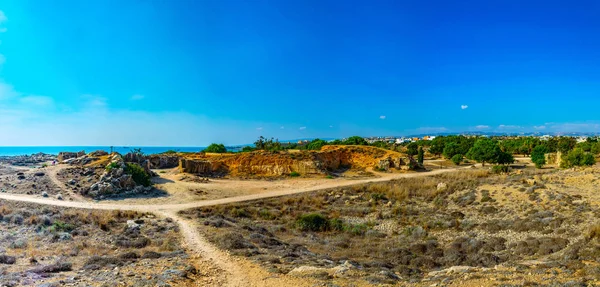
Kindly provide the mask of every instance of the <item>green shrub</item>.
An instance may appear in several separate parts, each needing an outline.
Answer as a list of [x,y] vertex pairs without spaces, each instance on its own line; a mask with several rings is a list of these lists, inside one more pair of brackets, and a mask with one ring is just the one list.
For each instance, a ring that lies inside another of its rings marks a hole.
[[110,164],[106,166],[106,171],[110,172],[114,169],[119,167],[119,164],[117,162],[114,162],[110,163]]
[[335,178],[331,175],[327,175],[326,178],[329,179],[333,179]]
[[461,154],[454,154],[456,155],[452,156],[451,161],[456,165],[460,165],[460,164],[463,160],[463,155]]
[[230,212],[231,216],[238,218],[246,218],[250,217],[249,213],[245,209],[241,208],[233,208]]
[[334,219],[329,220],[328,225],[329,230],[336,231],[346,232],[351,234],[354,235],[364,235],[369,229],[369,227],[365,224],[349,224],[338,218],[334,218]]
[[162,153],[165,154],[175,154],[178,152],[174,150],[168,150]]
[[590,166],[595,164],[595,160],[594,156],[590,153],[586,153],[580,148],[576,148],[565,154],[562,157],[561,167],[566,168],[577,166]]
[[384,194],[378,193],[373,193],[372,192],[371,197],[374,201],[384,200],[387,200],[386,196]]
[[70,232],[74,230],[75,228],[75,226],[71,224],[65,223],[61,221],[55,221],[50,228],[55,231],[60,232]]
[[125,172],[126,174],[130,174],[135,182],[140,185],[147,186],[145,187],[152,185],[151,179],[150,175],[146,173],[146,172],[140,165],[133,163],[126,163]]
[[327,231],[329,228],[329,223],[328,219],[324,216],[320,214],[316,213],[311,213],[309,214],[300,215],[296,221],[296,226],[299,230],[304,231]]
[[337,218],[334,218],[329,221],[329,227],[331,230],[338,231],[343,231],[344,229],[344,223],[341,219]]
[[277,218],[277,216],[268,210],[266,209],[261,209],[258,214],[261,218],[268,220],[272,220]]
[[301,174],[295,171],[292,172],[288,175],[291,177],[299,177],[300,175]]
[[207,148],[203,150],[204,152],[213,153],[226,153],[227,151],[226,147],[222,144],[220,144],[212,143],[212,144],[207,147]]
[[508,173],[510,169],[509,166],[505,165],[494,165],[492,168],[492,173],[500,174],[501,173]]

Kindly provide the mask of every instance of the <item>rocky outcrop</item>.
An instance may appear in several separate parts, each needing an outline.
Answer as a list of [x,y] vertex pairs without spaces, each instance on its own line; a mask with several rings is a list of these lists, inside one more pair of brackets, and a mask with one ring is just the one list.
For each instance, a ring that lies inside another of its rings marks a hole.
[[179,166],[179,156],[174,155],[154,154],[156,155],[151,155],[146,158],[148,159],[150,166],[150,168],[155,169],[159,169],[174,168]]
[[156,172],[155,174],[151,169],[151,164],[148,158],[142,154],[138,153],[127,153],[122,157],[124,161],[125,162],[136,163],[139,165],[143,167],[146,172],[147,173],[152,176],[156,176]]
[[96,150],[98,151],[91,152],[89,155],[91,156],[98,157],[108,155],[108,152],[107,152],[103,150]]
[[219,176],[226,175],[248,177],[256,177],[285,176],[294,172],[304,175],[322,175],[349,169],[366,169],[375,167],[381,170],[407,170],[418,165],[408,157],[403,156],[399,153],[371,147],[352,147],[333,148],[329,147],[321,151],[281,152],[267,152],[261,151],[231,155],[212,156],[208,155],[196,154],[196,158],[180,158],[179,163],[180,172],[211,176]]
[[179,168],[181,172],[188,173],[203,175],[212,175],[210,176],[219,175],[223,175],[227,173],[227,167],[221,162],[214,162],[206,160],[179,159]]
[[85,194],[94,198],[103,198],[108,196],[146,193],[152,190],[152,187],[145,187],[136,183],[133,179],[132,175],[126,173],[126,164],[123,158],[118,154],[114,154],[110,162],[107,166],[105,171],[101,176],[99,181],[91,185],[89,189],[84,191]]
[[13,156],[0,156],[0,163],[4,163],[12,165],[20,166],[24,166],[35,165],[40,163],[49,162],[55,160],[57,156],[41,153],[29,155]]
[[60,152],[58,155],[57,160],[60,162],[73,158],[77,158],[85,155],[85,151],[81,151],[79,152]]

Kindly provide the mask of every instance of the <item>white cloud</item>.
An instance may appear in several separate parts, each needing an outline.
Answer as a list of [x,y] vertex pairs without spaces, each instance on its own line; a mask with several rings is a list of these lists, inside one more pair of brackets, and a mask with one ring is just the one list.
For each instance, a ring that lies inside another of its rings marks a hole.
[[19,99],[21,103],[28,105],[45,106],[49,106],[53,104],[53,99],[49,97],[43,96],[39,96],[32,95],[28,96],[25,96]]
[[461,105],[461,109],[464,110],[468,108],[468,105]]
[[487,125],[478,125],[474,127],[476,128],[474,129],[478,129],[480,130],[484,129],[488,129],[491,127]]
[[255,129],[258,130],[259,130],[259,131],[264,129],[262,128],[264,127],[259,127]]
[[135,101],[144,99],[145,96],[140,94],[136,94],[132,96],[131,99],[131,100]]
[[378,117],[381,119],[384,120],[386,119],[386,116],[384,115],[382,115]]
[[305,127],[300,127],[299,130],[305,130],[307,128]]
[[541,130],[546,129],[546,126],[544,125],[540,125],[542,126],[533,126],[533,128],[537,130]]

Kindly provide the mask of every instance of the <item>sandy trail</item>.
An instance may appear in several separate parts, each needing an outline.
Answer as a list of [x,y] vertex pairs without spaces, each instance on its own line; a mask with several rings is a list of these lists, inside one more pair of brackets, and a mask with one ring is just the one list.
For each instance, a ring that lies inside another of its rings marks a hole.
[[[0,193],[0,199],[64,207],[107,210],[129,210],[155,213],[162,216],[169,217],[178,222],[186,246],[192,253],[192,258],[199,257],[198,264],[201,270],[212,269],[211,279],[207,284],[215,286],[313,286],[316,282],[306,279],[299,279],[286,276],[275,276],[257,265],[242,258],[236,258],[217,248],[206,240],[198,231],[197,223],[192,220],[186,219],[178,215],[179,211],[193,208],[233,203],[296,194],[331,188],[344,187],[367,183],[383,182],[403,178],[412,178],[436,175],[471,167],[461,167],[417,173],[393,174],[382,174],[377,178],[353,180],[328,180],[308,181],[303,185],[285,185],[275,182],[271,184],[279,184],[277,189],[260,193],[218,199],[181,203],[167,203],[133,204],[121,201],[101,202],[86,200],[80,197],[81,201],[67,201],[28,195],[4,193]],[[53,183],[66,191],[66,185],[59,180],[56,175],[63,167],[48,167],[46,171]]]

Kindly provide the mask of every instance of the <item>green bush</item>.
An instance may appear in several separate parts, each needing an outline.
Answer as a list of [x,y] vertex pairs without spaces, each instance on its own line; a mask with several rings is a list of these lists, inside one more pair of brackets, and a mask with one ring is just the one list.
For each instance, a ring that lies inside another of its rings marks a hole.
[[146,172],[140,165],[133,163],[126,163],[125,172],[126,174],[130,174],[135,182],[140,185],[147,186],[145,187],[152,185],[151,179],[150,175],[146,173]]
[[580,148],[576,148],[565,154],[562,157],[561,167],[566,168],[577,166],[590,166],[595,164],[595,160],[594,156],[590,153],[586,153]]
[[246,218],[250,217],[249,213],[243,208],[233,208],[230,212],[231,216],[238,218]]
[[168,150],[162,153],[165,154],[175,154],[178,152],[174,150]]
[[368,143],[363,137],[357,136],[351,136],[342,143],[345,145],[368,145]]
[[345,232],[349,233],[353,235],[363,235],[369,230],[369,226],[365,224],[349,224],[338,218],[334,218],[334,219],[329,220],[328,225],[329,230]]
[[106,166],[106,171],[109,172],[110,172],[114,169],[119,167],[119,164],[117,162],[114,162],[110,163],[110,164]]
[[288,175],[291,177],[299,177],[300,175],[301,174],[295,171],[292,172]]
[[500,174],[501,173],[508,173],[510,169],[510,167],[506,165],[494,165],[492,168],[492,173]]
[[328,219],[324,216],[320,214],[316,213],[309,213],[311,214],[300,215],[296,221],[296,227],[302,231],[327,231],[329,228],[329,223]]
[[258,213],[259,216],[264,219],[268,220],[272,220],[277,218],[277,215],[273,213],[266,209],[261,209]]
[[203,152],[214,153],[226,153],[227,151],[226,147],[222,144],[220,144],[212,143],[212,144],[207,147],[207,148],[203,150]]
[[460,164],[463,160],[463,155],[461,154],[454,154],[456,155],[452,156],[451,161],[456,165],[460,165]]
[[61,221],[55,221],[51,227],[50,226],[51,230],[53,230],[59,232],[70,232],[74,230],[75,228],[75,226],[71,224],[65,223]]
[[321,150],[322,147],[328,144],[327,143],[327,142],[323,140],[319,139],[315,139],[308,144],[306,148],[308,150]]

